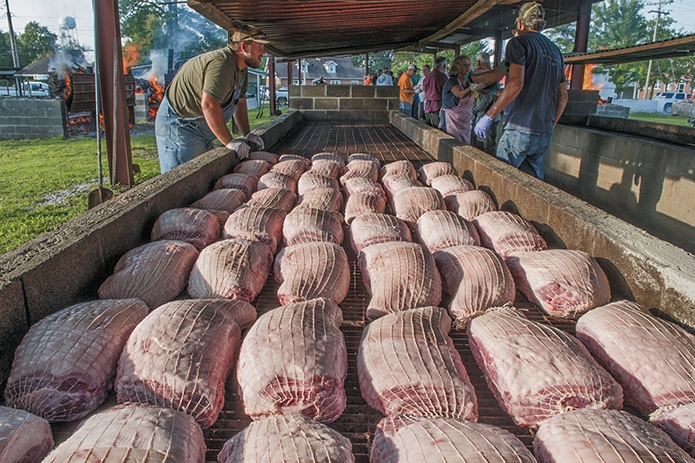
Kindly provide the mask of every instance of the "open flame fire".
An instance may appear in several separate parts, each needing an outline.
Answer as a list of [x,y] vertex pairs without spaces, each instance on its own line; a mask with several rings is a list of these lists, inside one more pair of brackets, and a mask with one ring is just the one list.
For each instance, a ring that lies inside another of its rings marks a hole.
[[605,84],[603,83],[596,83],[596,80],[593,75],[592,71],[596,66],[592,64],[587,64],[584,69],[583,90],[599,90],[603,88]]
[[160,104],[164,96],[164,88],[157,80],[156,76],[152,76],[149,80],[150,88],[150,94],[148,97],[148,116],[150,119],[154,119]]
[[140,62],[140,45],[132,42],[125,45],[124,49],[123,64],[124,73],[127,74],[130,72],[132,67],[136,65]]
[[64,80],[65,84],[62,95],[62,99],[68,99],[72,92],[72,80],[70,76],[69,75],[65,75]]

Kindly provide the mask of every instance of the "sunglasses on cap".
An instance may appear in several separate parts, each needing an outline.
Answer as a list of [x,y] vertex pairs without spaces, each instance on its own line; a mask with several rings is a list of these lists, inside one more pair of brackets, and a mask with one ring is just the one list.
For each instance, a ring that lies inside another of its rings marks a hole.
[[252,41],[263,44],[268,44],[271,42],[267,40],[265,33],[260,32],[253,34],[247,34],[239,32],[235,32],[233,36],[233,42],[237,42]]

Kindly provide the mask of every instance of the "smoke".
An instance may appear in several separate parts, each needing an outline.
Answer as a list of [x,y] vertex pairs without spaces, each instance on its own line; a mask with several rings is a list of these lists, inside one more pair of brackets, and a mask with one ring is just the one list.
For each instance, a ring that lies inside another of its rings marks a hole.
[[48,71],[55,73],[57,77],[63,79],[67,76],[71,75],[78,67],[74,61],[73,57],[64,50],[57,49],[49,61]]
[[168,53],[163,50],[154,50],[150,52],[149,58],[151,62],[151,68],[142,78],[149,80],[154,76],[160,82],[165,82],[165,75],[168,69]]

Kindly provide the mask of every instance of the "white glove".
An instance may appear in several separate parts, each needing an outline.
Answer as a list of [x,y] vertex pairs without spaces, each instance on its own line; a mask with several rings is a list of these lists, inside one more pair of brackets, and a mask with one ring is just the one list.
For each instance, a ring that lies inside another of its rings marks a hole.
[[227,150],[228,149],[236,152],[239,159],[244,159],[248,157],[250,150],[250,148],[245,139],[241,138],[242,139],[234,139],[229,142],[226,146]]
[[486,136],[488,131],[492,125],[493,119],[486,114],[478,121],[474,129],[475,135],[483,140]]
[[264,149],[264,140],[258,135],[254,133],[250,133],[246,135],[245,139],[248,141],[253,143],[258,146],[259,149],[262,150]]
[[471,91],[478,91],[478,92],[483,89],[488,85],[480,83],[482,84],[471,83],[470,85]]

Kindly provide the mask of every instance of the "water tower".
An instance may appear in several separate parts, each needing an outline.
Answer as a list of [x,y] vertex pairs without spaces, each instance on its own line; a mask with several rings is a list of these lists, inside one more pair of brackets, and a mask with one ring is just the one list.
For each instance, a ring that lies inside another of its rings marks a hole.
[[61,16],[58,20],[60,32],[60,40],[61,44],[65,44],[68,42],[72,42],[77,43],[78,41],[76,26],[76,21],[74,17],[70,16]]
[[70,16],[61,16],[58,21],[59,23],[59,28],[62,30],[74,30],[76,27],[76,22],[74,17]]

